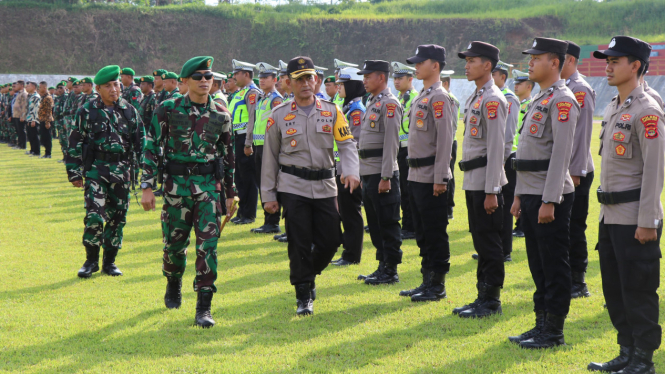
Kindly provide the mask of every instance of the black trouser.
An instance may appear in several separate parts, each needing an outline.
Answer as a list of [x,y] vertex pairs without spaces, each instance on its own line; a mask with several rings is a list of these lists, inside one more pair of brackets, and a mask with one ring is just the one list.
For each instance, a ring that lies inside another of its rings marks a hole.
[[512,242],[513,238],[512,234],[513,228],[513,217],[510,211],[514,200],[514,195],[516,184],[516,172],[512,166],[512,161],[515,157],[514,151],[507,160],[504,166],[505,173],[508,183],[502,187],[502,194],[504,199],[503,220],[503,226],[501,236],[504,257],[510,255],[512,252]]
[[[44,156],[50,156],[52,149],[52,134],[51,130],[54,128],[53,123],[49,122],[39,123],[40,137],[40,143],[44,146],[45,150]],[[51,127],[48,129],[45,128],[48,123]]]
[[18,145],[20,149],[25,149],[26,147],[26,135],[25,128],[26,122],[22,120],[21,122],[19,118],[14,118],[14,125],[16,130],[18,142]]
[[598,247],[603,290],[611,322],[617,330],[617,343],[626,346],[634,346],[647,350],[655,350],[660,347],[662,336],[662,329],[658,323],[659,313],[659,297],[657,292],[660,282],[660,263],[661,253],[659,245],[662,233],[662,221],[658,231],[658,240],[643,245],[634,238],[637,225],[604,224],[604,220],[599,223]]
[[[256,173],[255,177],[256,183],[259,188],[259,195],[260,193],[261,177],[263,154],[263,145],[254,145],[255,167]],[[280,211],[278,208],[278,211],[272,214],[267,212],[268,211],[263,210],[264,214],[264,224],[279,225],[280,217]],[[263,207],[263,201],[261,198],[262,205]]]
[[390,180],[391,187],[389,192],[385,193],[378,193],[378,186],[381,178],[380,174],[361,176],[363,185],[362,191],[363,201],[370,233],[371,240],[376,249],[376,260],[392,264],[400,264],[402,259],[400,218],[400,202],[399,173],[395,172]]
[[451,177],[447,185],[447,206],[448,204],[447,211],[449,214],[453,214],[453,209],[455,205],[454,199],[455,193],[455,187],[454,168],[456,163],[457,157],[457,151],[458,145],[457,140],[454,140],[452,145],[451,160],[450,165],[451,173]]
[[589,172],[586,177],[580,177],[580,185],[575,188],[575,196],[571,214],[570,231],[570,245],[569,252],[571,271],[576,272],[586,272],[588,263],[588,258],[587,241],[585,233],[587,226],[587,219],[589,207],[589,192],[594,179],[594,172]]
[[408,151],[408,147],[401,147],[398,152],[397,158],[400,176],[399,175],[400,194],[402,214],[402,230],[410,232],[414,232],[413,221],[411,210],[408,197],[408,181],[407,181],[409,170],[409,166],[407,161]]
[[292,285],[314,281],[317,274],[319,274],[328,266],[341,242],[340,219],[336,206],[335,198],[312,199],[293,194],[280,192],[278,196],[284,211],[284,216],[288,221],[286,228],[288,243],[288,254],[290,262],[290,281]]
[[255,167],[255,159],[254,155],[246,156],[244,150],[246,134],[239,134],[235,133],[235,182],[239,200],[238,214],[242,217],[255,220],[258,200],[258,192]]
[[343,228],[343,235],[342,242],[344,249],[342,253],[342,258],[351,262],[360,262],[363,248],[364,230],[364,222],[361,210],[362,196],[362,190],[359,185],[351,194],[348,188],[344,188],[344,184],[341,183],[340,176],[336,176],[336,180],[338,192],[337,200]]
[[433,196],[433,183],[422,183],[409,181],[408,187],[410,204],[414,217],[414,223],[416,238],[416,242],[420,250],[421,262],[421,268],[438,273],[448,273],[450,266],[450,255],[449,238],[447,232],[448,221],[447,208],[447,192],[438,196]]
[[487,214],[484,205],[486,194],[484,191],[465,191],[469,226],[475,250],[478,254],[477,278],[478,282],[482,282],[494,286],[502,287],[504,282],[505,275],[504,258],[504,252],[502,246],[503,220],[504,200],[501,194],[497,195],[498,209],[492,214]]
[[30,152],[35,155],[40,155],[40,141],[39,139],[40,123],[36,121],[34,127],[27,123],[27,136],[30,146]]
[[543,310],[554,315],[565,316],[569,313],[572,283],[568,252],[569,242],[570,217],[575,193],[563,194],[563,201],[559,204],[555,204],[554,214],[555,220],[546,224],[538,224],[538,215],[542,202],[542,195],[521,195],[521,224],[524,231],[526,248],[530,270],[536,287],[534,294],[534,310]]

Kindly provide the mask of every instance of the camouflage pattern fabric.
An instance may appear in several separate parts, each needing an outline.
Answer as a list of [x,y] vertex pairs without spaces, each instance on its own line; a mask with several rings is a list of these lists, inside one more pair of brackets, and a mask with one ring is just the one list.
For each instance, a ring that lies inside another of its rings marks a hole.
[[122,93],[122,98],[132,105],[138,111],[140,108],[140,104],[143,98],[143,95],[139,87],[134,83],[124,89]]
[[56,98],[54,104],[54,126],[57,131],[57,135],[61,148],[63,155],[66,155],[67,149],[67,138],[68,130],[66,126],[64,115],[64,105],[68,97],[68,93],[64,93]]
[[84,221],[83,245],[90,248],[98,248],[103,247],[105,251],[117,251],[122,247],[123,229],[126,223],[126,216],[129,206],[130,199],[129,192],[129,183],[110,183],[98,180],[90,179],[86,179],[84,186],[84,198],[86,213]]

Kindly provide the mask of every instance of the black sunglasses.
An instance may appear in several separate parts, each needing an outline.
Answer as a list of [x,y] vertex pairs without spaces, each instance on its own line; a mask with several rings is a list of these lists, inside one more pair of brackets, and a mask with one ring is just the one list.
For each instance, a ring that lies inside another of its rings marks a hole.
[[202,80],[202,78],[206,78],[204,79],[208,81],[213,79],[213,74],[212,72],[208,72],[203,74],[201,73],[194,73],[189,77],[192,79],[198,81]]

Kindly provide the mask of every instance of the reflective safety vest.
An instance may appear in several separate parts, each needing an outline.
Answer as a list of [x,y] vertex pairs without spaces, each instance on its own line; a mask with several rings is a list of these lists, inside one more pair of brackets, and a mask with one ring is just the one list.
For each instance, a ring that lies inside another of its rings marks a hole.
[[333,97],[331,101],[335,104],[341,109],[343,107],[344,99],[344,98],[339,97],[339,95],[337,92],[334,97]]
[[[345,115],[348,123],[353,127],[353,121],[350,117],[351,113],[356,112],[354,111],[360,110],[364,114],[366,111],[366,107],[363,105],[362,100],[358,100],[351,103],[348,110]],[[337,144],[334,140],[334,146],[333,150],[335,159],[338,163],[340,160]],[[358,139],[355,140],[358,141]]]
[[403,95],[400,96],[400,103],[403,108],[403,116],[401,125],[399,129],[399,136],[400,146],[406,145],[408,140],[409,128],[409,117],[407,114],[409,110],[414,98],[418,96],[418,92],[412,88],[407,92]]
[[235,94],[229,106],[229,111],[231,112],[233,120],[233,131],[236,132],[242,130],[246,130],[249,117],[248,109],[246,104],[245,97],[247,93],[250,89],[259,89],[254,83],[252,83],[245,87]]
[[213,100],[221,100],[225,103],[223,104],[228,107],[228,102],[226,96],[222,93],[221,89],[220,91],[217,91],[212,97]]
[[272,102],[277,98],[283,98],[276,90],[274,90],[259,101],[257,105],[254,128],[253,129],[253,144],[259,146],[264,144],[267,122],[272,112],[273,107]]
[[[521,129],[523,126],[523,120],[525,115],[528,110],[530,102],[531,102],[531,98],[528,98],[523,100],[520,105],[520,112],[518,118],[518,127],[521,131]],[[517,131],[513,142],[512,152],[517,150],[519,135],[520,131]]]

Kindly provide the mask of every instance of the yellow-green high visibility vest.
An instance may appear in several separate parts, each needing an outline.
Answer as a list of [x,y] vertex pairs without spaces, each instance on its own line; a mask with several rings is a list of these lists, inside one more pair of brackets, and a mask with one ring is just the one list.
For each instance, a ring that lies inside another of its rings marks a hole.
[[283,98],[275,89],[272,92],[258,102],[256,112],[256,118],[253,130],[253,144],[259,146],[264,145],[266,128],[268,119],[273,111],[272,102],[277,98]]
[[233,98],[229,106],[229,109],[232,114],[233,122],[233,131],[235,132],[243,130],[246,130],[247,125],[249,118],[249,114],[245,99],[247,92],[251,89],[259,89],[252,83],[240,90]]
[[407,114],[410,107],[414,98],[418,96],[418,92],[412,88],[404,94],[400,96],[400,103],[403,108],[403,116],[401,125],[399,129],[399,136],[400,146],[406,145],[408,140],[409,128],[409,117]]
[[335,104],[341,109],[343,107],[344,99],[344,98],[339,97],[339,95],[337,92],[334,97],[333,97],[331,101]]
[[[520,112],[518,116],[518,128],[521,130],[523,126],[523,120],[525,115],[528,110],[529,105],[531,101],[531,98],[527,98],[529,99],[524,99],[520,104]],[[518,141],[520,133],[520,131],[517,131],[516,132],[513,143],[512,151],[516,151],[518,146]]]

